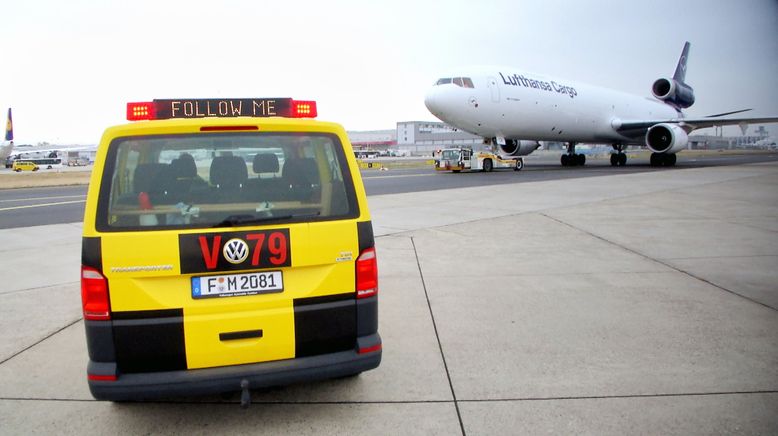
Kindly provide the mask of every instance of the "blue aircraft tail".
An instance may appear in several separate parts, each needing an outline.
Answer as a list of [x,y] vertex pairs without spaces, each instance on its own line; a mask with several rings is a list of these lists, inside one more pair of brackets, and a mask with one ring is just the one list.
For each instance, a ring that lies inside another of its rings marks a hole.
[[13,135],[12,110],[9,107],[8,111],[6,128],[5,133],[5,140],[8,141],[13,141],[14,138]]
[[685,44],[680,57],[674,74],[673,79],[681,83],[685,83],[686,66],[687,62],[690,45],[688,41]]

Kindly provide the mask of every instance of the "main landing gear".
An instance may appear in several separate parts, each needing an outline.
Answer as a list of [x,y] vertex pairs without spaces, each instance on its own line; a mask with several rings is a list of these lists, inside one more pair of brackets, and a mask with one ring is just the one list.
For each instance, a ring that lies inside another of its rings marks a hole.
[[561,156],[561,162],[562,166],[585,166],[586,156],[582,154],[575,154],[575,143],[571,142],[567,144],[567,153]]
[[676,154],[658,153],[652,153],[650,157],[650,166],[674,166],[676,163]]
[[627,155],[623,152],[624,146],[621,144],[615,144],[612,146],[616,152],[610,155],[610,162],[611,166],[625,166],[627,161]]

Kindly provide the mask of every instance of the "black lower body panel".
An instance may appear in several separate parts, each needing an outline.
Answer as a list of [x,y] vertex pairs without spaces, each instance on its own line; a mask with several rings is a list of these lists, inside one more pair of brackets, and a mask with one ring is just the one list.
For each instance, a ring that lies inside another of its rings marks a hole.
[[113,327],[114,343],[119,372],[127,373],[181,370],[186,368],[183,309],[179,309],[125,312],[114,312],[113,317]]
[[[375,368],[380,364],[382,353],[380,348],[381,340],[379,335],[376,333],[369,336],[357,338],[357,347],[351,350],[292,359],[251,364],[202,369],[146,373],[122,374],[114,381],[89,380],[89,387],[92,394],[96,399],[118,401],[137,400],[167,397],[202,395],[237,391],[241,390],[241,381],[245,380],[249,381],[249,389],[292,384],[352,375]],[[101,372],[100,365],[90,361],[88,369],[89,374],[97,374]],[[371,352],[360,354],[358,349],[375,349]]]
[[[183,310],[174,309],[124,312],[114,312],[112,321],[87,322],[87,338],[90,354],[88,369],[90,390],[95,398],[116,401],[208,394],[240,390],[241,381],[247,380],[250,388],[277,386],[351,375],[378,367],[381,360],[381,338],[377,332],[378,324],[377,296],[356,300],[353,292],[326,296],[298,299],[294,300],[295,346],[295,358],[282,360],[230,366],[187,370]],[[261,337],[262,330],[248,332]]]
[[294,300],[295,346],[295,357],[305,357],[345,350],[354,349],[357,335],[357,310],[356,301],[353,293],[328,296],[299,299]]

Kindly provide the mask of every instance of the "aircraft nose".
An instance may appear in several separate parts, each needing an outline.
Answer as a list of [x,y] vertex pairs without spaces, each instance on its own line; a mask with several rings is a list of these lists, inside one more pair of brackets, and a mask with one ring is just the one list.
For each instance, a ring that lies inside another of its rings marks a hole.
[[436,115],[439,111],[439,106],[440,98],[439,93],[437,87],[431,87],[428,91],[425,96],[424,103],[428,110],[432,113]]

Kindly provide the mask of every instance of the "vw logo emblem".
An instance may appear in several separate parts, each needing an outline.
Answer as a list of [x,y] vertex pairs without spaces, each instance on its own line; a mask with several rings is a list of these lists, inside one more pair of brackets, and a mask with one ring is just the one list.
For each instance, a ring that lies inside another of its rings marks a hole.
[[233,238],[226,243],[223,249],[223,256],[230,264],[239,264],[246,260],[249,253],[249,249],[247,243],[241,239],[237,238]]

